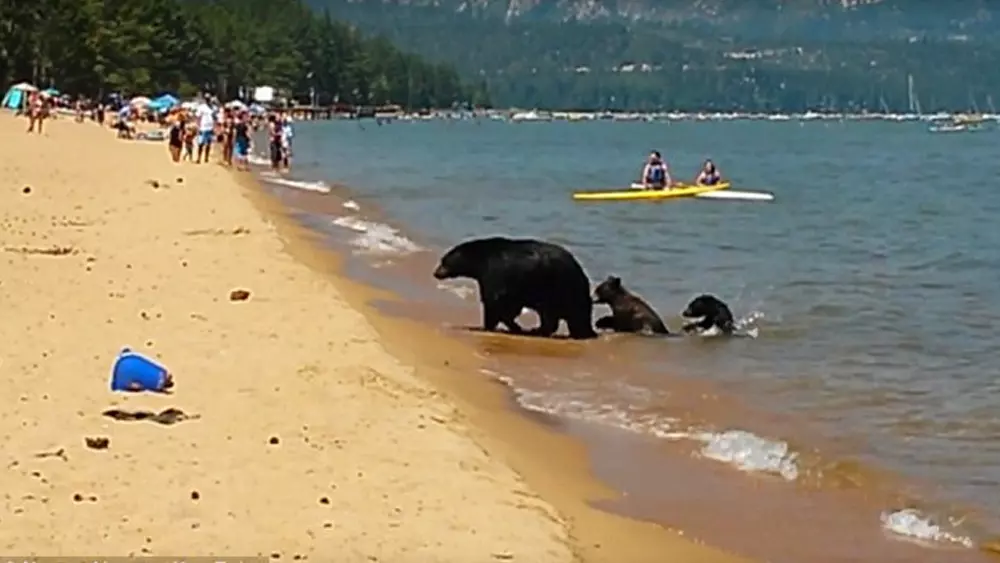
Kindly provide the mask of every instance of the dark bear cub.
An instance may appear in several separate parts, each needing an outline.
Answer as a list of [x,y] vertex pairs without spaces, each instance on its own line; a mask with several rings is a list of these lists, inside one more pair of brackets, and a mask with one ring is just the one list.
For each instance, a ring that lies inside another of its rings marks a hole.
[[590,282],[581,265],[567,249],[555,244],[533,239],[517,239],[495,236],[462,242],[445,253],[433,274],[436,279],[469,278],[477,281],[483,310],[483,329],[492,332],[502,323],[513,334],[526,334],[516,320],[524,307],[538,312],[541,325],[527,334],[540,336],[553,336],[562,320],[566,322],[571,339],[597,338],[592,323],[592,305],[590,293]]
[[735,323],[733,315],[728,305],[713,295],[703,294],[692,300],[681,315],[688,319],[698,319],[684,325],[683,330],[687,333],[696,331],[703,332],[708,331],[714,328],[724,335],[732,335],[735,330]]
[[612,314],[598,319],[595,326],[599,329],[620,332],[668,335],[669,331],[655,310],[640,297],[630,292],[624,287],[620,278],[614,276],[610,276],[596,287],[593,296],[594,303],[607,304],[611,308]]

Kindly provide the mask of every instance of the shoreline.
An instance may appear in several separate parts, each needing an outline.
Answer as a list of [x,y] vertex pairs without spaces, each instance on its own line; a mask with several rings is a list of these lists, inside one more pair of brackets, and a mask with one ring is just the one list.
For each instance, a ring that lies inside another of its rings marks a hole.
[[[873,521],[854,522],[851,504],[866,493],[846,482],[826,491],[779,481],[768,476],[740,473],[721,463],[699,459],[686,447],[635,445],[642,440],[613,429],[597,430],[598,441],[613,441],[615,452],[594,445],[594,432],[584,430],[558,414],[538,413],[512,400],[513,390],[492,372],[487,378],[473,372],[480,362],[473,360],[471,367],[443,378],[458,394],[495,393],[493,399],[477,397],[486,408],[474,411],[501,417],[491,435],[507,437],[507,446],[544,471],[555,457],[569,460],[558,468],[578,473],[585,484],[576,500],[568,499],[572,510],[592,510],[630,524],[641,523],[653,530],[671,530],[730,554],[735,550],[748,560],[796,561],[790,554],[825,563],[855,561],[857,549],[833,549],[848,538],[863,539],[873,560],[909,562],[935,561],[946,553],[957,561],[980,561],[978,552],[940,545],[915,547],[920,543],[886,536],[878,524],[878,510],[894,504],[864,503],[875,510]],[[438,302],[422,303],[425,293],[412,288],[403,295],[391,280],[411,280],[431,270],[423,252],[410,258],[395,255],[392,266],[363,255],[344,257],[352,251],[318,226],[322,217],[338,217],[356,197],[347,187],[335,186],[329,194],[291,188],[291,178],[275,183],[272,178],[264,178],[283,212],[294,217],[291,228],[300,229],[320,245],[320,257],[332,252],[338,263],[320,265],[360,292],[357,303],[398,333],[395,339],[419,361],[442,343],[479,358],[500,356],[500,368],[532,368],[533,362],[590,358],[605,367],[600,349],[610,343],[601,341],[582,348],[572,342],[478,334],[461,329],[477,322],[478,315],[437,310]],[[714,395],[716,388],[671,377],[679,395],[694,399],[683,404],[696,409],[706,396],[717,404],[712,410],[736,408],[725,420],[738,424],[745,407]],[[519,434],[510,427],[526,421],[529,435],[534,427],[552,435],[555,444],[536,448],[530,440],[518,440]],[[360,207],[369,212],[358,219],[401,227],[365,200]],[[834,509],[830,517],[842,527],[828,533],[810,513],[820,509]],[[620,464],[608,474],[605,454],[617,455],[632,466],[623,470]],[[574,445],[578,456],[565,456],[557,445],[564,440]],[[779,516],[771,523],[755,517],[762,510]],[[456,361],[454,356],[446,356],[435,364]],[[847,493],[847,503],[830,493]],[[780,418],[767,425],[772,429],[783,423]],[[828,549],[838,552],[814,558]],[[547,499],[552,493],[538,486]],[[577,504],[580,495],[590,500]]]
[[[335,184],[329,191],[330,198],[314,193],[309,193],[294,189],[290,189],[293,177],[286,177],[283,181],[277,182],[281,187],[271,187],[272,193],[280,194],[282,200],[291,199],[303,204],[302,207],[294,204],[292,214],[297,215],[318,213],[311,218],[322,223],[324,215],[324,209],[329,208],[330,216],[337,217],[333,231],[349,233],[356,228],[348,225],[349,221],[377,221],[376,227],[383,227],[387,225],[399,229],[398,235],[403,238],[404,244],[407,240],[415,240],[420,241],[425,237],[419,237],[420,233],[416,233],[417,237],[411,239],[411,232],[390,217],[386,217],[383,211],[379,209],[377,201],[367,201],[363,193],[354,192],[349,188]],[[916,508],[921,509],[923,503],[918,499],[908,498],[908,494],[898,495],[899,491],[885,493],[884,502],[876,500],[873,504],[871,499],[863,503],[868,512],[861,514],[861,520],[855,524],[849,524],[846,529],[840,530],[840,539],[845,539],[856,529],[870,542],[886,544],[875,550],[875,554],[886,549],[894,553],[895,557],[903,557],[899,560],[913,560],[907,556],[908,551],[912,557],[914,549],[918,552],[920,560],[934,560],[938,557],[947,555],[962,560],[977,560],[983,554],[977,554],[975,549],[966,551],[960,548],[954,548],[939,544],[917,548],[913,545],[920,542],[902,536],[890,537],[888,542],[883,536],[886,532],[879,527],[879,511],[890,511],[909,507],[911,501],[917,500]],[[701,485],[721,483],[740,496],[744,501],[756,495],[765,494],[764,505],[774,504],[767,493],[760,492],[773,488],[767,479],[757,475],[740,474],[733,472],[731,468],[724,468],[720,466],[713,466],[712,462],[707,462],[703,465],[681,461],[681,465],[691,465],[688,472],[671,470],[663,474],[657,475],[649,470],[645,470],[646,474],[639,478],[656,479],[679,477],[682,485],[673,484],[673,488],[689,486],[695,483]],[[750,530],[762,531],[759,522],[753,522],[752,510],[736,520],[743,520],[744,527],[733,534],[732,526],[723,526],[711,525],[712,511],[724,510],[724,505],[714,501],[724,500],[725,495],[709,489],[709,494],[696,498],[689,499],[690,494],[684,495],[684,502],[693,504],[684,506],[684,513],[691,509],[702,519],[698,526],[691,526],[696,529],[701,528],[700,533],[708,537],[708,541],[717,545],[725,545],[732,549],[740,544],[731,540],[734,536],[741,536],[744,542],[760,543],[761,536],[755,536]],[[387,278],[413,279],[413,276],[423,276],[428,267],[425,262],[429,257],[426,252],[421,251],[414,256],[414,260],[398,255],[392,256],[392,263],[399,262],[399,268],[394,264],[389,266],[388,270],[383,270],[379,264],[370,264],[363,258],[350,260],[356,267],[358,263],[362,264],[361,268],[366,270],[363,275],[355,271],[349,273],[352,282],[356,282],[360,274],[362,280],[361,285],[366,286],[373,283],[379,287],[387,287]],[[443,317],[436,311],[428,307],[422,301],[419,305],[401,303],[402,298],[395,299],[391,289],[387,292],[373,292],[379,296],[387,296],[385,302],[374,307],[377,316],[389,309],[393,317],[407,317],[409,312],[410,319],[419,318],[425,321],[432,320],[434,321],[419,323],[413,321],[412,325],[424,331],[432,331],[441,336],[452,339],[463,335],[449,334],[445,335],[440,323]],[[860,477],[867,480],[868,476],[857,473],[864,468],[855,467],[849,459],[844,467],[840,466],[841,460],[833,459],[813,459],[813,451],[804,452],[811,464],[817,464],[813,469],[824,472],[828,470],[835,472],[833,487],[834,491],[826,491],[846,494],[853,497],[862,497],[872,492],[867,487],[861,487],[853,480]],[[783,506],[787,508],[794,508],[793,512],[804,512],[814,508],[830,508],[829,502],[832,502],[843,520],[847,523],[851,518],[850,511],[843,506],[836,506],[838,502],[833,494],[815,494],[811,491],[805,491],[802,498]],[[478,347],[488,355],[492,352],[499,352],[503,354],[503,350],[489,348],[494,345],[501,349],[509,346],[512,352],[529,350],[528,355],[540,354],[543,356],[553,351],[558,345],[553,342],[553,350],[542,344],[519,346],[511,340],[508,344],[502,337],[486,337],[482,338],[462,338],[466,344],[474,340],[488,340],[492,342],[485,345],[481,342],[476,342],[473,347]],[[817,542],[811,549],[816,550],[823,544],[839,545],[837,533],[825,539],[797,536],[790,538],[792,543],[798,543],[805,544]],[[549,416],[535,413],[525,409],[523,405],[517,405],[513,409],[518,417],[540,420],[547,426],[553,426],[549,422]],[[626,508],[623,512],[630,517],[639,517],[664,524],[664,520],[655,513],[651,513],[647,510],[630,510]],[[809,531],[808,522],[814,519],[811,515],[803,520],[794,514],[786,514],[784,519],[794,524],[792,528],[804,528]],[[789,498],[800,493],[795,491],[801,488],[791,484],[781,484],[774,491],[782,490],[777,495]],[[359,196],[365,213],[355,215],[357,208],[351,207],[352,212],[346,212],[341,208],[343,203],[349,203]],[[328,235],[337,242],[332,246],[341,253],[351,251],[341,248],[341,234],[334,235],[324,231],[323,235],[315,235],[321,239]],[[668,462],[678,462],[676,454],[686,456],[690,453],[681,448],[669,454]],[[698,477],[692,480],[690,471],[698,471],[709,474],[715,474],[718,479]],[[621,513],[623,509],[616,503],[606,503],[600,503],[602,507]],[[780,555],[783,550],[782,543],[775,538],[769,540],[772,549],[777,548]],[[674,504],[667,503],[655,508],[664,510],[669,514],[674,511]],[[783,421],[779,418],[766,424],[773,428],[777,425],[786,424],[791,420]],[[682,521],[679,526],[687,531],[692,522],[690,517],[687,522]],[[829,559],[822,559],[826,561],[842,561],[835,555],[828,555]],[[556,425],[564,425],[566,421],[557,415],[551,418],[562,422]],[[739,416],[726,418],[731,422],[739,424]],[[580,436],[575,432],[569,432],[574,440],[579,442]],[[564,436],[568,433],[561,427],[556,433]],[[614,483],[618,490],[628,494],[629,490],[620,488],[618,483]],[[321,186],[323,182],[305,182],[314,184],[313,188]],[[743,482],[734,488],[732,482],[737,480]],[[365,238],[369,238],[359,226],[358,230]],[[508,397],[511,391],[504,387],[503,392]],[[755,555],[759,557],[767,557],[766,552],[762,555],[759,551]],[[633,490],[632,493],[643,493],[641,486],[639,490]],[[720,539],[722,533],[725,541],[715,542]],[[463,319],[471,320],[471,316],[467,315]],[[642,473],[643,469],[639,469],[633,473]],[[602,480],[606,483],[615,481],[607,481],[602,475]],[[748,489],[754,492],[747,497]],[[270,179],[264,179],[269,184],[273,184]],[[983,545],[982,549],[988,550],[989,546]],[[407,290],[406,297],[413,297]],[[805,489],[812,489],[810,482]],[[504,406],[511,407],[509,400]],[[329,231],[330,227],[319,229]],[[373,296],[368,302],[378,298]],[[780,501],[774,506],[782,506]],[[469,303],[465,302],[465,307],[468,308]],[[736,505],[745,504],[737,501]],[[376,245],[382,241],[375,240]],[[422,292],[418,300],[424,296]],[[689,386],[685,390],[693,390]],[[818,506],[812,504],[819,501]],[[310,220],[309,228],[313,227]],[[810,479],[817,476],[809,475]],[[819,521],[824,521],[820,515]],[[318,203],[320,207],[313,207]],[[371,239],[366,243],[373,243]],[[878,497],[883,498],[881,492]],[[431,316],[420,317],[427,314]],[[302,216],[295,219],[301,220]],[[746,548],[746,543],[741,547]],[[875,474],[871,477],[877,478]],[[726,512],[731,513],[731,509]]]
[[482,365],[472,348],[441,329],[398,315],[385,314],[378,305],[399,303],[402,298],[388,290],[374,287],[349,277],[344,270],[348,258],[324,243],[323,235],[298,222],[276,196],[266,192],[256,173],[239,177],[248,198],[263,215],[274,218],[279,232],[284,234],[285,248],[296,260],[319,272],[332,283],[353,308],[361,312],[383,338],[391,353],[416,368],[418,375],[458,406],[463,421],[468,421],[475,440],[487,451],[498,455],[565,518],[577,560],[586,563],[617,563],[621,561],[659,563],[667,554],[692,563],[751,563],[751,560],[687,538],[682,530],[670,530],[656,523],[638,520],[599,508],[593,504],[615,499],[616,491],[592,475],[585,445],[552,427],[543,415],[526,411],[514,402],[509,388],[495,380],[478,376]]
[[[337,275],[334,256],[318,248],[246,174],[237,181],[222,167],[170,164],[163,144],[116,140],[110,130],[63,120],[49,121],[45,135],[25,137],[20,119],[0,115],[0,138],[9,157],[5,164],[3,241],[7,262],[0,289],[6,321],[0,334],[10,347],[0,355],[0,373],[10,397],[0,421],[8,461],[7,508],[0,540],[10,552],[40,553],[55,541],[62,553],[259,555],[300,559],[350,551],[354,560],[440,559],[571,561],[660,560],[671,555],[691,562],[726,563],[741,560],[644,524],[591,509],[585,499],[608,493],[586,474],[581,447],[506,409],[503,390],[468,376],[474,360],[436,334],[413,340],[411,324],[375,314],[365,303],[377,294]],[[115,354],[125,344],[162,362],[177,375],[174,394],[108,396],[106,375]],[[179,408],[193,418],[172,426],[110,420],[100,413],[110,406],[129,411]],[[83,437],[108,437],[106,451],[88,449]],[[226,294],[239,287],[251,291],[248,302],[230,302]],[[551,466],[553,451],[575,462]]]

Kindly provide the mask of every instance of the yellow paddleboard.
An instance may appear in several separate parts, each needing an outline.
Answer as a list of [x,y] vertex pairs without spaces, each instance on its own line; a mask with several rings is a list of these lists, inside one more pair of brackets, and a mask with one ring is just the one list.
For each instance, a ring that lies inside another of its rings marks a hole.
[[638,189],[634,188],[626,190],[606,191],[574,192],[573,199],[580,201],[655,200],[683,197],[691,197],[701,193],[712,192],[730,188],[730,183],[722,183],[712,186],[701,186],[679,185],[669,189]]

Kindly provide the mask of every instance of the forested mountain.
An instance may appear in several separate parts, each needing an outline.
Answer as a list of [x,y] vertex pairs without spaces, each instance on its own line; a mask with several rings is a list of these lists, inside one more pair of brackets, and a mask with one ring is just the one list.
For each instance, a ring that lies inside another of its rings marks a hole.
[[527,107],[715,110],[909,109],[908,77],[912,74],[916,101],[925,110],[986,108],[1000,91],[1000,0],[964,0],[960,2],[921,2],[898,0],[309,0],[312,5],[356,24],[362,32],[380,34],[431,59],[455,64],[466,77],[481,79],[497,104]]
[[394,102],[414,107],[446,107],[478,97],[473,90],[465,87],[453,68],[443,63],[430,63],[417,56],[400,51],[384,38],[365,38],[349,25],[312,10],[299,0],[33,0],[0,2],[0,85],[25,80],[44,87],[53,86],[67,93],[95,96],[115,91],[128,95],[155,95],[165,92],[186,95],[205,88],[228,99],[237,96],[241,89],[265,84],[287,90],[306,101],[312,88],[323,102],[339,97],[341,101],[365,104]]

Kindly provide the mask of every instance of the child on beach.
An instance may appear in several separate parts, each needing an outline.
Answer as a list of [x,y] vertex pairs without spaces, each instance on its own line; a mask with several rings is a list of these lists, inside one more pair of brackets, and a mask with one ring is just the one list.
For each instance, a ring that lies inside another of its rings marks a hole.
[[184,153],[183,160],[188,161],[194,161],[194,144],[197,133],[197,126],[192,120],[185,123],[184,134]]

